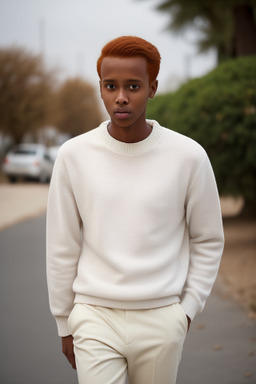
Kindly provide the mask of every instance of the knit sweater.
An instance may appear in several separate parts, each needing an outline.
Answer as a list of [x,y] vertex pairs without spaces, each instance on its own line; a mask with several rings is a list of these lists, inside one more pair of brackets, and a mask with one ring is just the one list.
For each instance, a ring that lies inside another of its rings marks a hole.
[[107,122],[102,123],[98,128],[67,141],[60,149],[55,164],[50,187],[47,214],[47,276],[51,311],[57,322],[59,335],[64,336],[69,335],[67,320],[75,302],[114,308],[129,309],[135,310],[165,306],[179,301],[185,312],[191,319],[202,310],[216,278],[223,249],[223,228],[218,193],[214,176],[209,160],[203,148],[193,140],[161,126],[156,121],[146,120],[153,128],[151,133],[145,140],[130,144],[115,140],[107,130]]

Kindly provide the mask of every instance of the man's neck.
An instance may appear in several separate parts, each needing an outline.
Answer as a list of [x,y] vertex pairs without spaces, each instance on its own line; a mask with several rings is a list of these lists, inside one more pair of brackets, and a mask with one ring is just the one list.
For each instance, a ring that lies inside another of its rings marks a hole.
[[123,127],[117,126],[111,122],[108,126],[108,131],[111,136],[115,139],[122,142],[129,143],[134,143],[139,142],[145,139],[149,136],[152,131],[152,127],[148,124],[147,124],[145,120],[144,124]]

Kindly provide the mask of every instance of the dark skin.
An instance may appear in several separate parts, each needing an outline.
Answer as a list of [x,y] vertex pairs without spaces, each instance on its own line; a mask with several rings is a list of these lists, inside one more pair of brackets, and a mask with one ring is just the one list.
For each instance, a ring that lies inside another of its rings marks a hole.
[[70,364],[71,364],[72,368],[76,370],[76,365],[74,352],[73,339],[72,335],[68,335],[70,336],[62,337],[62,351],[63,353],[66,357]]
[[[157,79],[150,83],[147,68],[147,63],[145,59],[141,57],[119,58],[105,57],[102,62],[100,86],[101,96],[104,102],[106,109],[110,116],[111,124],[107,127],[111,136],[120,141],[128,143],[134,143],[143,140],[148,137],[152,130],[151,126],[146,123],[146,106],[149,98],[154,97],[157,89]],[[74,369],[76,369],[75,357],[73,347],[73,337],[70,335],[62,338],[62,351]],[[188,325],[188,331],[190,327],[191,320],[187,315]]]
[[112,57],[105,57],[102,62],[100,86],[101,96],[111,121],[108,127],[109,134],[120,142],[133,143],[141,141],[148,137],[152,131],[152,127],[146,122],[146,107],[149,98],[153,98],[157,89],[157,80],[150,82],[147,70],[147,64],[146,59],[139,57],[122,58]]

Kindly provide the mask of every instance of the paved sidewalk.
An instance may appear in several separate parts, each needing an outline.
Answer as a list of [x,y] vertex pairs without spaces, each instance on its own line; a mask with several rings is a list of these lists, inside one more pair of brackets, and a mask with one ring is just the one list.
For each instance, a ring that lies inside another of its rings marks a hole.
[[47,199],[48,195],[49,185],[41,184],[28,183],[26,184],[16,184],[12,185],[8,184],[0,184],[0,230],[8,227],[21,221],[38,216],[46,211]]
[[248,317],[247,313],[242,309],[240,305],[229,297],[226,293],[226,289],[219,275],[213,290],[208,300],[204,311],[199,315],[194,320],[185,342],[183,356],[179,371],[177,384],[229,384],[256,383],[256,323]]

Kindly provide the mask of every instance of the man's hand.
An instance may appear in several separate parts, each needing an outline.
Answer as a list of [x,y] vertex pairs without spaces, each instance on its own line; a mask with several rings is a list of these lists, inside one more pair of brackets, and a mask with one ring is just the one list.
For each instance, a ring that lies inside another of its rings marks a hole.
[[191,321],[190,317],[188,316],[187,315],[188,325],[187,332],[188,332],[190,327]]
[[76,369],[76,365],[74,352],[73,339],[73,338],[70,334],[69,336],[63,337],[62,338],[62,351],[63,353],[66,357],[71,365],[72,365],[73,369]]

